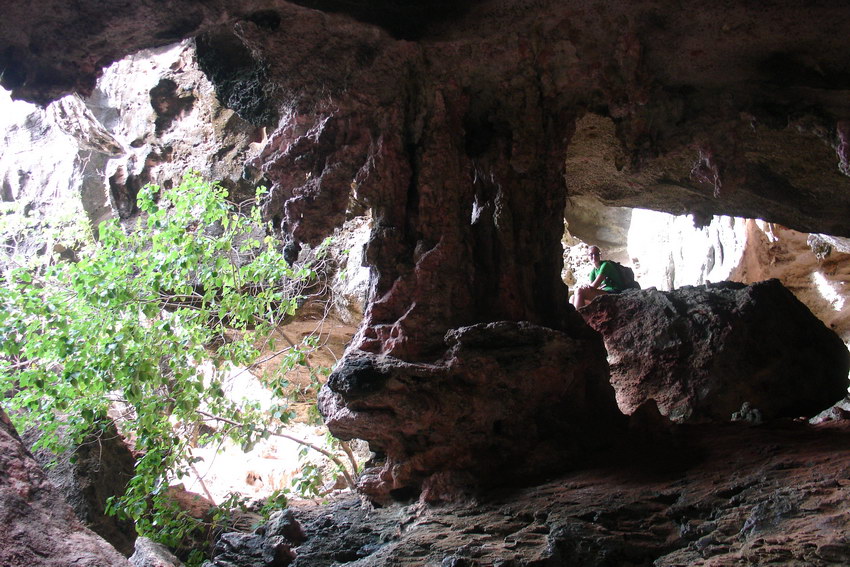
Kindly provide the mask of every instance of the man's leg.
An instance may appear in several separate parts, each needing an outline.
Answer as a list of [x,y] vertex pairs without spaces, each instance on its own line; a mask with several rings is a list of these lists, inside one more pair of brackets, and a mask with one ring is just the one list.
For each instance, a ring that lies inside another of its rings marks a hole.
[[595,297],[608,294],[607,291],[591,287],[581,287],[575,290],[573,306],[577,309],[589,304]]

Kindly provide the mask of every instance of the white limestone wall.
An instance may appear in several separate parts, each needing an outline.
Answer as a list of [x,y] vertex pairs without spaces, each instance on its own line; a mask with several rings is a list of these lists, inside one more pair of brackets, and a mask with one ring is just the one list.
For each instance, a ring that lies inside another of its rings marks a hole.
[[644,288],[653,287],[663,290],[669,290],[686,285],[694,285],[727,280],[740,263],[748,244],[748,220],[732,217],[715,217],[708,226],[696,229],[691,216],[676,216],[655,211],[633,209],[628,236],[628,252],[638,280]]
[[776,277],[820,319],[850,345],[850,254],[846,253],[843,240],[810,235],[758,220],[716,216],[708,226],[696,228],[689,216],[678,217],[660,212],[635,209],[632,214],[628,238],[628,252],[638,280],[643,288],[654,287],[665,291],[683,286],[728,280],[750,283]]

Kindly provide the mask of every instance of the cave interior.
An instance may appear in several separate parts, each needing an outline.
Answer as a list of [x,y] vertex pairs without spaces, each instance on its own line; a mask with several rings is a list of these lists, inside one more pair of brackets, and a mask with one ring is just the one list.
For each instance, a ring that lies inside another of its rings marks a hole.
[[[672,440],[657,407],[641,406],[628,418],[618,409],[608,375],[629,357],[610,362],[608,338],[635,343],[653,320],[644,317],[628,330],[616,320],[635,316],[631,296],[599,305],[585,318],[571,307],[562,274],[564,221],[586,202],[691,215],[698,226],[720,215],[759,219],[803,232],[850,238],[850,6],[840,2],[788,0],[731,3],[635,1],[475,0],[462,1],[212,0],[138,1],[103,10],[103,2],[43,0],[24,3],[1,0],[4,26],[0,36],[0,83],[16,98],[44,105],[67,94],[91,95],[102,68],[129,54],[194,37],[198,60],[222,104],[267,135],[252,167],[271,189],[264,212],[295,246],[318,244],[357,210],[370,209],[373,223],[363,260],[370,269],[368,302],[358,331],[319,397],[319,407],[335,436],[368,440],[378,457],[361,477],[359,491],[376,505],[419,498],[424,502],[454,501],[471,491],[547,480],[559,472],[586,468],[620,440]],[[714,296],[736,314],[746,301],[779,302],[764,285],[751,292],[718,287]],[[813,402],[810,415],[838,401],[847,391],[847,351],[840,342],[831,365],[844,373],[831,383],[828,402]],[[787,348],[811,359],[825,357],[803,337],[789,334]],[[633,457],[635,461],[673,475],[682,462],[666,458]],[[798,321],[796,313],[780,320],[757,320],[768,330]],[[733,337],[753,354],[759,347],[744,334]],[[764,369],[740,364],[742,358],[721,362],[757,374]],[[696,408],[695,415],[719,422],[718,414]],[[713,322],[695,322],[694,339]],[[824,543],[822,556],[845,557]],[[704,306],[713,301],[693,293],[692,301]]]

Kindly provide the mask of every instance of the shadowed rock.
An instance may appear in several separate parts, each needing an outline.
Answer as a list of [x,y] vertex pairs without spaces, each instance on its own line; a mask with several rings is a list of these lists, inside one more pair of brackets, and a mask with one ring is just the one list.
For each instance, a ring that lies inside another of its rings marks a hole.
[[[487,498],[446,506],[396,505],[374,508],[351,496],[320,506],[305,503],[284,512],[300,524],[295,537],[273,528],[274,521],[255,533],[265,533],[266,545],[279,545],[281,535],[297,550],[292,567],[502,566],[521,567],[588,567],[726,565],[847,565],[850,558],[847,536],[850,520],[845,504],[850,496],[850,422],[814,427],[804,423],[775,423],[756,428],[740,424],[678,426],[674,444],[627,441],[598,456],[593,469],[577,470],[528,488],[489,493]],[[206,566],[224,567],[255,565],[257,537]]]
[[615,406],[600,339],[580,326],[573,335],[522,322],[498,322],[454,329],[446,334],[447,351],[435,363],[411,363],[363,352],[351,353],[321,391],[319,406],[331,431],[341,439],[359,438],[368,440],[372,449],[387,456],[384,465],[367,470],[360,480],[360,490],[378,501],[415,494],[422,487],[426,501],[453,497],[458,490],[535,478],[550,471],[574,466],[590,452],[607,444],[625,421]]
[[650,290],[600,297],[581,311],[590,325],[603,334],[611,368],[611,380],[617,392],[617,401],[624,412],[631,413],[646,400],[655,400],[662,414],[676,421],[727,420],[747,402],[765,418],[810,416],[830,406],[847,393],[850,356],[840,338],[820,321],[776,279],[749,285],[731,283],[713,284],[703,287],[688,286],[669,292]]
[[[57,455],[43,449],[35,452],[34,457],[41,466],[45,468],[47,476],[74,511],[78,519],[128,557],[133,553],[136,533],[132,522],[107,515],[105,511],[108,499],[114,496],[122,496],[133,473],[136,458],[112,423],[103,429],[91,434],[78,446]],[[43,436],[40,431],[31,428],[22,435],[23,441],[29,449]],[[64,429],[59,432],[64,440],[68,440]]]
[[0,527],[0,564],[4,567],[64,567],[70,565],[81,567],[129,567],[130,563],[104,540],[83,526],[75,517],[73,511],[25,448],[5,413],[0,409]]

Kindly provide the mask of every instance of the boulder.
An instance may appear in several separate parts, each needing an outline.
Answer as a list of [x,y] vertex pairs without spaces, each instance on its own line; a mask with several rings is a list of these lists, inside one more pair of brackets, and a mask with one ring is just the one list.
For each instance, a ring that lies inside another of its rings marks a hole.
[[359,490],[376,501],[415,496],[421,488],[424,500],[435,501],[457,497],[471,486],[482,487],[530,480],[555,469],[573,466],[591,451],[605,445],[625,421],[615,404],[600,339],[588,329],[579,327],[571,334],[523,322],[502,321],[449,330],[445,338],[448,349],[435,363],[410,363],[389,356],[351,351],[325,384],[319,396],[319,407],[331,432],[341,439],[364,438],[379,455],[380,465],[366,470],[359,483]]
[[130,567],[129,562],[102,538],[83,526],[75,516],[73,511],[24,446],[6,414],[0,410],[0,527],[0,564],[4,567],[64,567],[71,565],[78,567]]
[[205,563],[206,566],[229,567],[236,565],[243,567],[286,567],[292,563],[296,555],[291,542],[281,535],[270,535],[263,533],[248,533],[231,532],[223,534],[215,546],[213,560]]
[[183,567],[183,563],[164,546],[145,537],[138,537],[135,542],[135,549],[133,554],[129,559],[130,563],[135,567]]
[[663,415],[680,422],[713,420],[726,422],[747,403],[766,420],[784,417],[811,416],[839,401],[847,392],[850,355],[839,337],[819,320],[776,279],[748,285],[727,282],[697,287],[687,286],[667,293],[653,289],[600,297],[580,311],[589,324],[603,335],[611,369],[611,379],[620,408],[629,415],[646,400],[654,400]]

